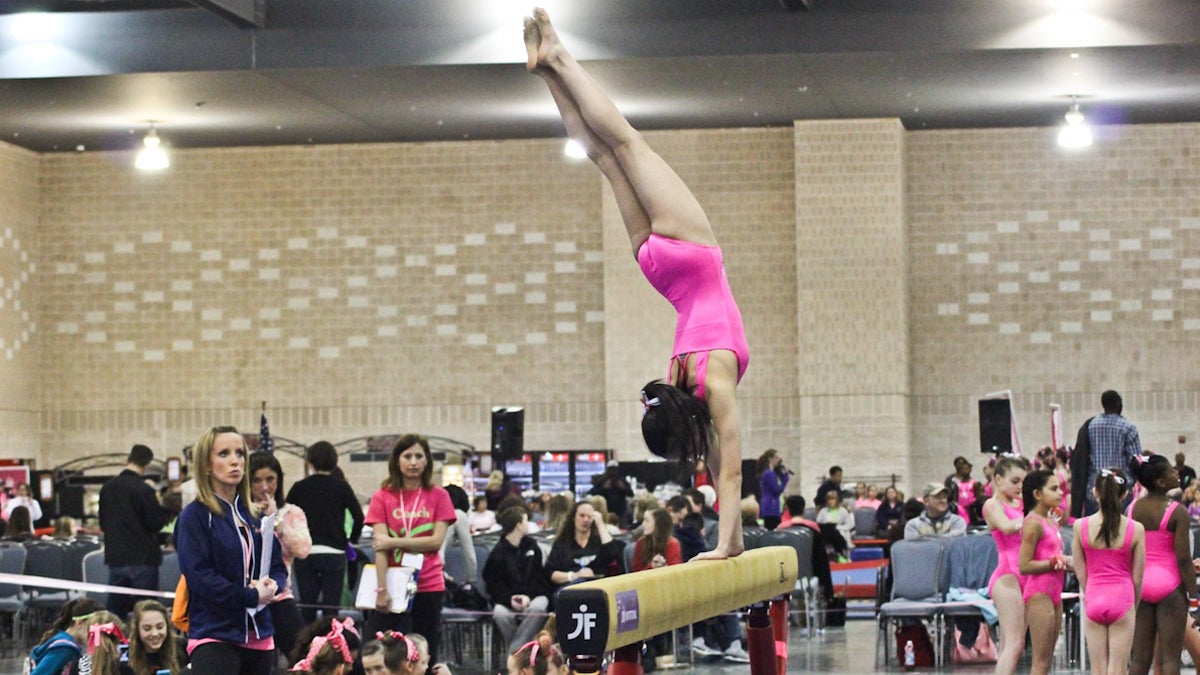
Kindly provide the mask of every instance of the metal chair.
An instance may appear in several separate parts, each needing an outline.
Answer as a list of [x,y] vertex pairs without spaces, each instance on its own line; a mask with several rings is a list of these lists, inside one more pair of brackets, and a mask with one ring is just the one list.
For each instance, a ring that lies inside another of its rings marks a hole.
[[940,620],[942,616],[942,605],[944,584],[943,573],[946,546],[936,538],[923,538],[897,541],[891,547],[891,565],[893,576],[891,599],[879,607],[876,652],[878,658],[880,640],[884,646],[884,664],[890,663],[891,639],[889,633],[893,620],[914,619],[931,623],[934,630],[930,631],[934,644],[935,667],[940,667],[942,660]]
[[[459,665],[463,664],[469,637],[472,648],[478,645],[480,658],[486,667],[490,667],[493,627],[491,614],[455,607],[445,607],[442,611],[441,631],[446,644],[455,656],[455,662]],[[478,559],[479,551],[475,549],[478,561],[476,578],[467,579],[466,574],[465,556],[460,546],[451,546],[446,549],[444,557],[444,571],[464,585],[470,584],[478,589],[480,585],[480,572],[486,560],[487,551],[482,559]]]
[[[26,556],[24,574],[38,576],[61,580],[71,580],[71,574],[68,563],[69,558],[67,546],[59,542],[49,541],[33,541],[25,544]],[[49,624],[52,618],[66,601],[72,597],[69,591],[26,586],[25,610],[22,614],[22,630],[26,636],[39,635],[43,626]]]
[[181,571],[177,552],[173,551],[169,551],[164,553],[158,572],[158,591],[171,592],[175,591],[181,576]]
[[[110,573],[105,561],[103,548],[89,553],[84,556],[82,563],[82,574],[84,583],[99,584],[108,584],[110,580]],[[107,604],[107,593],[102,592],[88,591],[85,595],[102,605]]]
[[[3,582],[0,586],[0,653],[7,653],[9,648],[16,648],[22,644],[21,624],[20,620],[25,604],[20,584]],[[25,568],[26,552],[23,546],[7,546],[0,549],[0,572],[8,574],[22,574]]]
[[854,539],[869,539],[874,538],[876,523],[876,510],[868,508],[855,508],[853,512],[855,527]]

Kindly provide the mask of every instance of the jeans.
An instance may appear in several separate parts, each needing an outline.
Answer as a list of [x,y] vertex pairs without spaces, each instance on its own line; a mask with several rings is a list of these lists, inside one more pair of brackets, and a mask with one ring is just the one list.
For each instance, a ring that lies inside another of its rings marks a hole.
[[546,613],[549,602],[548,596],[538,596],[531,599],[530,606],[521,612],[516,612],[507,605],[498,604],[494,606],[493,616],[495,623],[508,647],[508,653],[512,653],[529,641],[541,630],[547,619]]
[[293,570],[300,603],[305,606],[300,609],[305,623],[310,623],[315,620],[318,609],[315,605],[322,605],[331,608],[324,611],[324,616],[335,616],[342,603],[342,595],[345,584],[347,561],[345,554],[335,553],[310,554],[306,559],[296,559],[293,563]]
[[[144,565],[130,565],[128,566],[114,566],[109,568],[109,585],[149,590],[158,590],[158,566]],[[135,603],[149,596],[135,596],[111,593],[107,597],[106,609],[125,621],[127,621]]]

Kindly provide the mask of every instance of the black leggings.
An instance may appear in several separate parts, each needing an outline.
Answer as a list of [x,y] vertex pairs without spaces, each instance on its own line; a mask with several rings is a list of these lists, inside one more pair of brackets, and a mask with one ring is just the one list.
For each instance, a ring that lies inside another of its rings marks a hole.
[[210,642],[196,647],[192,652],[190,658],[190,672],[194,675],[262,675],[272,673],[275,663],[275,650],[254,650],[223,642]]
[[377,631],[395,630],[404,633],[417,633],[426,639],[429,645],[430,664],[437,663],[442,606],[443,606],[444,590],[434,592],[419,592],[415,594],[410,611],[399,614],[372,612],[366,623],[366,636],[363,640],[372,639]]

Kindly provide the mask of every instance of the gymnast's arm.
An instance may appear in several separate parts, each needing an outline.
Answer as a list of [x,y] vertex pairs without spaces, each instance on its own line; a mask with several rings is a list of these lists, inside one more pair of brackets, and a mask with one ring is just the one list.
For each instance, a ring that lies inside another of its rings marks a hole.
[[705,385],[706,397],[716,433],[717,446],[705,460],[716,476],[717,497],[722,507],[719,516],[717,545],[713,550],[698,554],[692,560],[723,559],[739,555],[743,549],[739,503],[741,499],[741,463],[742,459],[739,416],[736,399],[738,366],[736,356],[729,350],[710,351]]

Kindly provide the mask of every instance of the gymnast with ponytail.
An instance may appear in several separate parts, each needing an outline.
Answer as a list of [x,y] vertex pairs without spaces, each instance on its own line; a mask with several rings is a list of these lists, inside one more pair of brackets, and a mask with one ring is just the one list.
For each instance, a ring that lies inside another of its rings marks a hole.
[[583,147],[610,184],[633,251],[646,280],[676,309],[677,321],[667,381],[651,381],[641,391],[643,437],[652,453],[689,466],[703,458],[716,480],[717,501],[727,507],[720,511],[716,546],[693,560],[730,558],[744,551],[738,505],[741,498],[741,435],[736,393],[750,359],[742,317],[727,280],[721,251],[706,213],[682,179],[627,121],[604,91],[564,47],[545,10],[537,7],[523,25],[529,71],[545,80],[568,135]]
[[361,651],[363,671],[367,675],[425,675],[429,672],[433,675],[453,675],[445,663],[429,664],[429,648],[427,640],[419,634],[411,633],[406,635],[394,630],[375,632],[375,639],[364,644]]
[[1179,486],[1180,480],[1174,465],[1163,455],[1152,455],[1148,457],[1138,456],[1129,462],[1129,471],[1146,491],[1145,496],[1130,505],[1127,515],[1145,529],[1145,566],[1140,602],[1137,609],[1129,671],[1130,675],[1146,675],[1157,657],[1162,675],[1176,675],[1180,673],[1182,643],[1188,619],[1188,598],[1196,595],[1196,576],[1191,559],[1189,538],[1190,520],[1185,509],[1166,494]]
[[508,675],[569,675],[570,671],[563,655],[548,632],[542,631],[531,641],[518,648],[507,660],[507,667]]
[[1126,673],[1133,639],[1136,610],[1140,598],[1145,562],[1145,527],[1121,514],[1121,504],[1128,492],[1130,482],[1119,468],[1105,468],[1098,473],[1092,492],[1100,508],[1097,513],[1075,521],[1072,548],[1073,566],[1083,592],[1085,611],[1084,631],[1093,675],[1122,675]]

